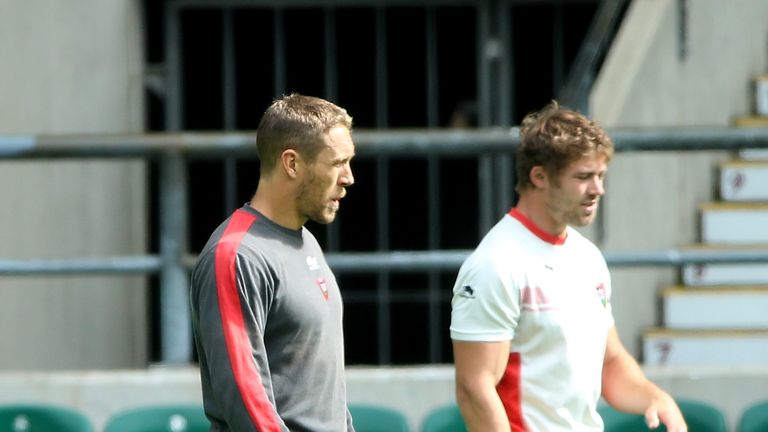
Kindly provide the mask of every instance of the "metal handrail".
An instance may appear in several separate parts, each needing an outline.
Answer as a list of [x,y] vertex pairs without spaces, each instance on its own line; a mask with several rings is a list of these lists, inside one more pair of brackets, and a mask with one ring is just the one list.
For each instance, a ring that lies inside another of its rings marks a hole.
[[[137,158],[158,160],[160,171],[160,254],[149,255],[43,260],[0,260],[0,275],[105,274],[160,274],[162,340],[170,342],[162,347],[162,361],[169,363],[185,363],[191,358],[191,347],[177,341],[191,340],[186,305],[188,271],[195,258],[188,255],[186,238],[187,224],[187,185],[185,161],[200,157],[256,157],[254,132],[235,133],[188,133],[148,134],[0,136],[0,159],[87,158]],[[473,130],[358,130],[353,133],[359,157],[376,157],[394,155],[418,155],[465,156],[513,152],[519,141],[517,128],[489,128]],[[656,128],[652,129],[608,129],[618,151],[682,151],[760,149],[768,148],[768,128]],[[456,270],[471,251],[391,251],[368,253],[332,253],[326,258],[336,271],[343,272],[389,270],[394,271]],[[658,266],[722,262],[768,262],[768,250],[759,248],[710,250],[677,250],[610,252],[605,253],[609,266]]]
[[588,98],[594,79],[595,74],[599,67],[598,63],[610,45],[618,25],[618,21],[622,11],[626,4],[626,0],[602,0],[573,64],[565,84],[561,90],[558,99],[565,105],[584,112],[588,112]]
[[[387,252],[328,253],[326,257],[331,267],[338,272],[362,272],[393,271],[397,272],[448,271],[457,270],[472,250],[398,251]],[[33,275],[62,275],[81,274],[85,275],[158,273],[162,268],[162,262],[159,255],[139,255],[99,258],[51,259],[14,260],[0,260],[0,275],[28,276]],[[640,251],[605,251],[604,255],[609,267],[653,267],[716,263],[768,263],[768,245],[763,246],[740,249],[729,247],[718,248],[710,247],[705,250],[687,249],[671,249]],[[197,256],[187,255],[184,260],[184,267],[191,268],[197,260]]]
[[[0,159],[71,158],[114,158],[159,156],[171,152],[189,157],[234,156],[255,156],[256,133],[238,133],[183,133],[120,135],[56,135],[0,136]],[[473,130],[421,129],[375,131],[357,130],[352,133],[359,155],[404,155],[413,154],[468,155],[486,152],[512,151],[519,141],[518,128],[487,128]],[[683,128],[608,128],[607,132],[612,137],[617,152],[628,151],[679,151],[734,150],[750,148],[768,148],[768,128],[734,128],[687,127]]]

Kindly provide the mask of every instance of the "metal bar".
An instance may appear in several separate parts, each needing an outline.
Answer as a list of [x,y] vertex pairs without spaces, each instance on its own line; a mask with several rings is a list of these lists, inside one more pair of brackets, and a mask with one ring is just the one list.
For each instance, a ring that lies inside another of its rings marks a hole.
[[[336,26],[335,7],[327,6],[324,11],[324,17],[325,29],[324,33],[325,41],[325,56],[324,60],[325,78],[325,95],[328,100],[335,101],[338,99],[338,82]],[[325,226],[326,234],[326,244],[325,246],[327,251],[336,251],[339,249],[340,237],[340,226],[343,218],[339,217],[335,222]]]
[[159,257],[154,255],[142,255],[140,256],[125,256],[90,258],[58,259],[0,260],[0,275],[7,276],[32,275],[36,276],[45,275],[74,275],[137,274],[158,273],[161,267],[161,261]]
[[688,35],[688,0],[678,0],[677,3],[678,38],[678,56],[679,60],[684,61],[687,57],[689,52]]
[[479,6],[477,18],[477,57],[478,55],[477,64],[478,110],[478,125],[481,127],[487,127],[492,124],[491,117],[491,104],[492,106],[491,88],[492,84],[491,71],[488,52],[493,41],[491,36],[489,3],[483,1]]
[[[337,272],[368,272],[382,270],[397,272],[446,271],[456,271],[472,250],[435,250],[433,251],[398,251],[359,253],[330,253],[326,255],[329,265]],[[95,258],[8,260],[0,260],[0,276],[19,275],[59,275],[80,274],[87,275],[157,273],[161,267],[161,257],[152,255],[122,256]],[[620,267],[639,267],[676,266],[694,264],[768,263],[768,248],[752,248],[740,249],[732,248],[716,249],[711,247],[705,250],[674,249],[643,251],[626,251],[620,252],[608,251],[604,253],[608,265]],[[191,268],[197,260],[197,255],[186,255],[183,261],[184,268]]]
[[[236,120],[237,88],[235,59],[233,13],[232,8],[225,8],[222,12],[222,26],[223,78],[222,82],[223,104],[223,124],[226,131],[236,130]],[[227,215],[237,207],[237,159],[233,156],[227,156],[224,161],[224,208],[223,215]]]
[[[400,251],[365,253],[339,253],[326,255],[329,265],[337,272],[367,272],[385,270],[396,272],[433,271],[456,271],[472,251],[468,250],[440,250],[438,251]],[[675,249],[650,251],[604,252],[605,259],[610,266],[625,267],[652,267],[677,266],[689,264],[721,263],[768,263],[768,248],[751,248],[749,249],[718,249],[696,250]]]
[[[349,7],[372,6],[384,5],[389,6],[414,6],[413,0],[298,0],[279,0],[279,4],[283,7],[317,7],[326,6]],[[174,3],[186,7],[203,7],[218,8],[226,6],[229,7],[267,7],[276,5],[276,0],[174,0]],[[423,0],[419,3],[438,6],[455,5],[474,5],[477,0]],[[533,3],[551,0],[513,0],[513,1],[525,3]],[[568,0],[566,1],[581,2],[586,0]]]
[[[279,0],[279,4],[283,7],[315,7],[331,5],[331,6],[346,7],[375,6],[381,5],[392,6],[414,6],[413,0]],[[173,0],[177,5],[188,7],[202,7],[219,8],[224,6],[251,7],[260,7],[275,6],[276,0]],[[476,5],[478,0],[422,0],[418,3],[436,6],[467,5]],[[552,0],[504,0],[510,3],[519,4],[550,4]],[[563,3],[577,3],[595,2],[600,0],[562,0]]]
[[286,51],[284,15],[284,10],[277,6],[274,11],[274,37],[274,92],[273,96],[277,98],[281,97],[286,90],[287,84],[287,76]]
[[169,364],[187,364],[192,358],[192,345],[190,321],[190,314],[188,306],[188,273],[183,261],[187,251],[187,179],[185,162],[179,152],[169,152],[164,155],[160,165],[160,253],[162,268],[160,277],[161,287],[160,303],[161,307],[161,348],[162,362]]
[[497,214],[497,219],[511,208],[513,197],[513,190],[514,188],[512,170],[512,154],[500,154],[495,160],[495,169],[496,179],[495,183],[496,197],[496,201],[495,210]]
[[479,215],[478,234],[480,239],[491,228],[497,218],[495,211],[494,197],[493,164],[493,157],[489,154],[483,154],[478,157],[477,163],[478,167],[478,193]]
[[[479,69],[478,73],[479,103],[478,121],[481,127],[488,127],[494,123],[494,117],[497,110],[496,103],[499,99],[493,97],[493,89],[497,75],[494,64],[498,55],[499,43],[494,34],[493,21],[496,11],[494,7],[498,2],[488,1],[480,4],[478,28],[479,36]],[[493,166],[491,156],[487,154],[480,154],[478,158],[478,217],[479,221],[478,228],[478,238],[482,237],[490,228],[494,222],[493,175]]]
[[[390,275],[388,269],[379,269],[377,277],[377,310],[378,358],[379,364],[388,364],[391,359],[391,320]],[[377,162],[376,184],[377,192],[377,220],[376,224],[377,234],[377,246],[379,251],[389,251],[389,239],[389,160],[385,157],[378,157]]]
[[[427,185],[428,207],[427,211],[428,223],[427,231],[428,249],[437,251],[440,247],[440,201],[441,193],[440,170],[440,160],[435,156],[427,156]],[[438,272],[430,271],[428,275],[428,326],[430,335],[437,335],[441,334],[442,311],[441,307],[442,293]],[[442,338],[436,337],[429,337],[429,356],[431,363],[439,362],[443,347]]]
[[236,105],[237,101],[235,63],[234,38],[233,12],[231,8],[224,8],[222,11],[222,54],[223,58],[222,67],[222,104],[223,102],[222,111],[224,129],[230,131],[236,129]]
[[497,77],[498,82],[496,91],[497,97],[497,111],[494,125],[501,126],[512,126],[514,111],[512,102],[514,99],[514,69],[512,65],[514,55],[514,51],[512,43],[511,20],[512,19],[511,12],[507,4],[501,1],[496,6],[497,10],[495,14],[497,22],[496,24],[498,31],[497,38],[499,42],[499,54],[496,67],[498,72]]
[[571,67],[564,85],[557,96],[561,103],[572,108],[577,109],[584,113],[588,113],[588,94],[593,82],[597,63],[607,46],[621,11],[626,0],[605,0],[601,1],[578,53]]
[[[158,156],[167,151],[181,152],[187,157],[235,156],[242,157],[255,157],[256,133],[230,133],[191,133],[131,135],[48,135],[0,136],[0,159],[65,158],[113,158]],[[353,135],[358,155],[369,157],[383,155],[476,155],[487,152],[513,152],[519,141],[518,128],[486,128],[473,130],[396,130],[376,131],[354,130]],[[718,150],[729,151],[756,148],[768,148],[768,128],[686,128],[607,129],[607,133],[612,137],[616,151],[705,151]]]
[[338,97],[338,76],[336,42],[336,31],[335,8],[330,7],[326,7],[324,11],[324,21],[325,27],[324,32],[325,52],[324,61],[325,83],[325,95],[328,100],[336,101]]
[[437,25],[436,8],[427,6],[425,19],[426,33],[426,38],[425,42],[426,48],[426,54],[425,58],[426,66],[426,92],[427,126],[432,127],[439,127],[439,113],[438,109],[439,103],[439,97],[438,82],[439,78],[438,63],[437,34]]
[[376,56],[375,60],[376,76],[375,88],[376,105],[375,120],[377,128],[388,128],[388,86],[387,57],[386,12],[384,8],[380,6],[376,8]]
[[168,131],[180,131],[183,127],[183,76],[181,72],[181,66],[183,51],[180,41],[181,35],[180,30],[181,26],[180,21],[180,9],[176,3],[172,2],[168,2],[165,6],[165,23],[164,48],[166,59],[165,64],[166,78],[165,121],[166,122],[165,129]]

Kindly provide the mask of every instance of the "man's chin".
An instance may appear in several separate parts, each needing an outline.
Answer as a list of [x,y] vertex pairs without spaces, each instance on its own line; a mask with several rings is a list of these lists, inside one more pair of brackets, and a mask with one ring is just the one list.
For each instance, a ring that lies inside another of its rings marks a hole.
[[326,214],[318,216],[310,217],[311,220],[319,224],[324,224],[322,225],[333,223],[336,217],[336,213],[335,212],[331,214],[330,215]]
[[581,216],[582,217],[575,218],[571,221],[569,225],[571,225],[575,227],[584,227],[590,224],[594,221],[595,217],[595,216],[594,212],[593,214]]

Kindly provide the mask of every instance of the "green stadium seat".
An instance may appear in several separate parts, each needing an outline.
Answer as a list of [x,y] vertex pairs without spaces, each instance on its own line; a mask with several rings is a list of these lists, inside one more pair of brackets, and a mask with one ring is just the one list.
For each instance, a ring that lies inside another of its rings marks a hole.
[[737,431],[740,432],[764,432],[768,431],[768,400],[765,400],[748,407],[742,414],[739,420]]
[[449,405],[437,408],[428,413],[422,424],[421,432],[468,432],[459,408],[456,404]]
[[[687,423],[689,432],[727,432],[726,424],[724,414],[717,408],[704,402],[689,400],[677,400],[678,405]],[[623,413],[618,411],[607,405],[598,406],[598,411],[602,417],[605,424],[605,432],[646,432],[649,430],[647,426],[643,415]],[[662,425],[655,431],[665,432],[666,428]]]
[[349,404],[348,407],[353,420],[353,424],[356,432],[410,432],[410,428],[407,420],[405,416],[397,410],[390,408],[378,406],[362,404]]
[[69,408],[44,404],[17,404],[9,405],[0,405],[0,432],[93,432],[93,427],[90,421],[84,414]]
[[109,418],[105,427],[104,432],[208,432],[211,424],[204,413],[202,406],[196,405],[181,404],[177,405],[147,406],[135,408],[119,412]]

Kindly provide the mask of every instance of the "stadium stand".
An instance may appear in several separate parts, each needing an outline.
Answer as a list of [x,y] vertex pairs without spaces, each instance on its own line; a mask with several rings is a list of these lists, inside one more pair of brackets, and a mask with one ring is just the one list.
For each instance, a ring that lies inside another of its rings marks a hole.
[[[716,407],[703,402],[686,399],[679,399],[677,402],[688,425],[688,430],[692,432],[727,432],[725,417],[721,411]],[[649,430],[643,415],[638,415],[625,413],[618,411],[607,405],[603,405],[598,408],[598,411],[602,417],[605,425],[605,432],[645,432]],[[662,432],[666,431],[665,427],[661,426],[656,430]]]
[[745,410],[740,417],[737,432],[755,432],[768,431],[768,399],[760,402],[756,403]]
[[405,416],[397,410],[380,406],[360,404],[350,404],[349,409],[353,419],[353,423],[357,432],[410,432],[411,430]]
[[60,406],[40,404],[14,404],[12,405],[0,405],[0,431],[26,432],[39,431],[74,432],[94,432],[93,426],[90,421],[84,414],[72,409]]
[[206,417],[201,406],[184,404],[180,405],[148,406],[135,408],[116,413],[109,419],[105,427],[105,432],[207,432],[210,427],[210,423]]
[[459,409],[457,405],[453,404],[434,409],[434,410],[427,414],[421,428],[421,432],[466,432],[467,430]]

